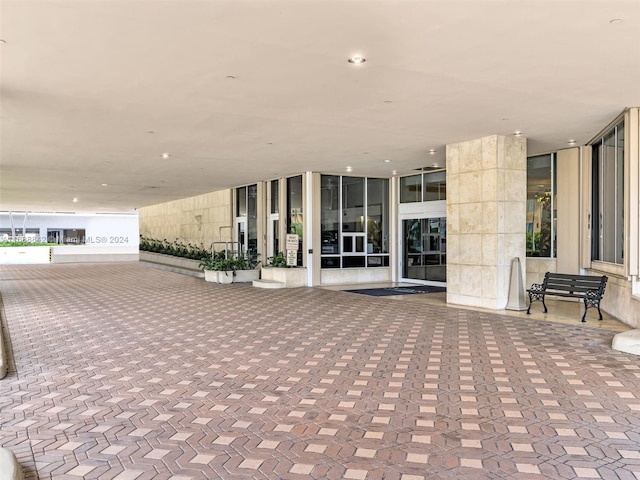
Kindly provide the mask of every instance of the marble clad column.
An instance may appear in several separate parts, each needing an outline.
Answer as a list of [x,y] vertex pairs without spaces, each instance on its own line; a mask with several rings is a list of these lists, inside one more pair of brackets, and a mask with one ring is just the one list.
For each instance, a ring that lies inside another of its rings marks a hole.
[[526,271],[525,229],[526,223],[526,184],[527,180],[526,139],[521,137],[493,136],[447,145],[446,149],[447,215],[447,303],[480,307],[497,310],[504,309],[507,303],[512,259],[519,256],[522,266],[522,271]]

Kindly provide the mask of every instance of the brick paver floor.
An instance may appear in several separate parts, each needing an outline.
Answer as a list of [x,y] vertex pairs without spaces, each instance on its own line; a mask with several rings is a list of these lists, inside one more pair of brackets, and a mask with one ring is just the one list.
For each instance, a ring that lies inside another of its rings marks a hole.
[[245,285],[214,285],[195,278],[131,264],[3,266],[0,275],[4,331],[12,353],[9,376],[0,382],[0,445],[15,451],[29,478],[98,479],[354,479],[373,480],[474,479],[640,479],[640,358],[609,349],[613,333],[577,323],[572,326],[436,305],[410,303],[316,288],[264,290]]

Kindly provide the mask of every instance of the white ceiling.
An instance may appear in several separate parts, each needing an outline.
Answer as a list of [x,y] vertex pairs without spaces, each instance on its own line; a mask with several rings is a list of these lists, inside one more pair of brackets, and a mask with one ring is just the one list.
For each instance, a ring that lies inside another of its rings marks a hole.
[[[208,0],[1,0],[1,83],[0,210],[116,212],[309,170],[342,173],[351,165],[354,175],[389,175],[444,162],[445,144],[493,134],[508,135],[519,129],[528,139],[529,155],[566,148],[569,138],[584,144],[626,107],[640,105],[640,0],[470,0]],[[368,60],[359,66],[347,63],[348,56],[361,53]]]

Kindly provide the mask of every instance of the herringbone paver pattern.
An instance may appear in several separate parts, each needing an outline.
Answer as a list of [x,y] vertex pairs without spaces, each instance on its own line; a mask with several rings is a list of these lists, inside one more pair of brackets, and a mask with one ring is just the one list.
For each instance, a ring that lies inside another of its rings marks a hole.
[[13,450],[27,469],[28,478],[95,479],[363,479],[408,480],[441,479],[640,479],[640,358],[610,350],[612,332],[431,305],[421,305],[322,289],[259,290],[246,285],[212,285],[203,280],[129,264],[86,265],[2,266],[0,287],[14,362],[9,377],[0,382],[0,444]]

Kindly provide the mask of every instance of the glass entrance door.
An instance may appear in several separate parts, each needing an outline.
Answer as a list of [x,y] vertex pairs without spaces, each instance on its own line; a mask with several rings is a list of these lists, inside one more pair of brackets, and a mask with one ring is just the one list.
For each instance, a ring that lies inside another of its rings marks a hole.
[[402,278],[438,282],[446,282],[446,217],[433,218],[411,219],[403,220],[403,235],[404,239],[402,273]]

